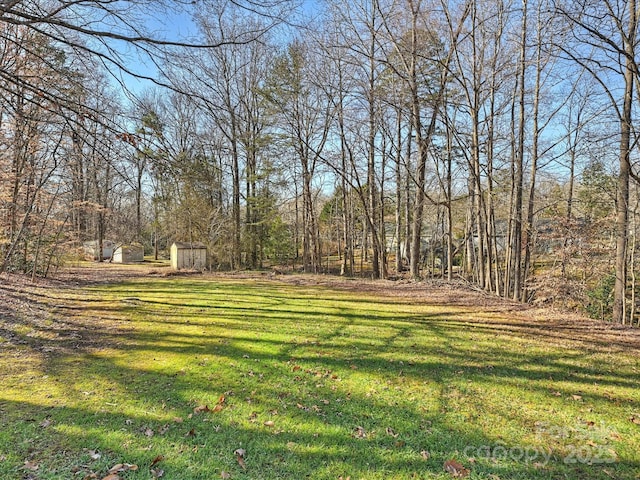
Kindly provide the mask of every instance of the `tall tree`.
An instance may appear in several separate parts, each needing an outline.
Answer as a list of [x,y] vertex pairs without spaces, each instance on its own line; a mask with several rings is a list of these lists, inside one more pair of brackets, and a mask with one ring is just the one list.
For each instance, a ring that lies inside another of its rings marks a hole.
[[314,188],[316,170],[324,152],[329,136],[333,107],[321,85],[324,78],[320,62],[308,43],[294,41],[274,62],[264,92],[266,98],[274,108],[282,126],[281,138],[292,148],[301,170],[303,211],[303,262],[305,271],[318,272],[321,266],[321,251]]
[[[418,151],[418,160],[415,177],[416,185],[416,196],[414,204],[410,266],[411,275],[416,278],[420,276],[420,260],[423,216],[426,198],[425,192],[426,182],[426,172],[430,149],[436,129],[436,125],[451,78],[450,71],[450,66],[464,27],[466,19],[470,11],[470,5],[468,1],[458,6],[459,11],[449,10],[448,5],[441,1],[445,19],[444,25],[447,33],[447,41],[444,46],[444,56],[437,60],[440,71],[439,80],[433,89],[433,105],[425,126],[423,122],[423,97],[419,95],[416,64],[418,59],[419,46],[417,42],[417,31],[412,35],[411,52],[409,66],[409,81],[411,92],[412,115]],[[420,2],[412,3],[412,15],[418,15],[420,11]]]

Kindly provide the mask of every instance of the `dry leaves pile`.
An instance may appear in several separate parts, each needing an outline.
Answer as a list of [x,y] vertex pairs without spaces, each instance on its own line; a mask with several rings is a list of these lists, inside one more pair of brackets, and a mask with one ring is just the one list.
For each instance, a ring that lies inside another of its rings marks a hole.
[[459,462],[455,460],[451,459],[452,460],[447,460],[444,464],[444,470],[449,473],[452,477],[457,478],[463,478],[468,476],[470,472]]

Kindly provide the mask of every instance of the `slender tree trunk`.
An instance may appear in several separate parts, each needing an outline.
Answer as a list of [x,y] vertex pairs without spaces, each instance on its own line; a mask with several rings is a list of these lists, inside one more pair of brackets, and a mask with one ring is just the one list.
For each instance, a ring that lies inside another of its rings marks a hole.
[[402,230],[402,176],[401,172],[402,150],[402,119],[401,110],[398,108],[396,112],[397,116],[396,131],[396,142],[397,144],[395,162],[395,179],[396,183],[395,198],[395,269],[397,275],[402,271],[402,248],[401,244]]
[[625,85],[622,114],[619,159],[619,170],[616,209],[616,244],[613,322],[624,324],[626,320],[627,255],[628,231],[629,182],[630,178],[630,146],[632,127],[632,108],[634,84],[635,42],[637,23],[636,0],[629,0],[628,4],[629,14],[629,29],[625,39],[625,55],[626,53],[624,76]]
[[446,197],[447,230],[446,234],[447,240],[446,246],[447,278],[448,281],[452,281],[453,277],[453,258],[454,254],[453,241],[453,223],[452,174],[453,144],[453,136],[450,131],[447,135],[447,149],[446,172],[446,189],[445,193]]
[[239,269],[241,266],[241,231],[242,227],[241,223],[240,194],[240,177],[239,158],[238,143],[236,137],[235,117],[232,115],[231,135],[232,189],[232,221],[233,225],[232,240],[232,269]]
[[412,149],[413,143],[411,139],[413,134],[413,125],[412,114],[409,112],[410,118],[407,128],[408,128],[405,162],[406,164],[404,170],[404,196],[405,200],[404,209],[405,224],[404,247],[403,261],[410,263],[410,259],[412,258],[412,240],[411,236],[413,220],[412,219],[413,206],[411,201],[412,185],[412,180],[410,172],[412,171]]
[[[562,275],[565,279],[567,275],[566,269],[569,258],[567,250],[568,249],[570,240],[569,235],[571,230],[573,215],[573,209],[575,182],[576,149],[577,149],[579,127],[580,123],[581,111],[577,112],[576,130],[574,134],[569,136],[569,175],[566,207],[565,226],[565,233],[563,243],[561,269]],[[571,124],[569,124],[569,132],[571,129]]]
[[523,196],[525,137],[526,115],[525,109],[526,103],[525,97],[526,91],[525,79],[526,75],[526,60],[527,20],[527,0],[522,0],[522,17],[520,55],[518,76],[519,88],[519,96],[518,103],[519,107],[518,122],[518,141],[515,161],[514,182],[513,227],[513,234],[511,239],[512,257],[512,270],[513,286],[512,297],[515,301],[520,299],[522,291],[522,259],[523,225]]
[[526,226],[524,234],[525,238],[524,243],[525,252],[523,264],[523,284],[522,288],[521,301],[526,302],[528,299],[528,292],[526,287],[527,279],[529,275],[532,252],[535,240],[534,234],[535,228],[534,221],[537,172],[538,168],[539,140],[540,134],[539,120],[541,79],[542,71],[542,44],[543,40],[542,35],[542,10],[540,4],[538,8],[537,31],[536,62],[536,70],[533,105],[532,120],[532,141],[529,195],[528,196]]
[[142,239],[142,207],[143,185],[144,168],[143,163],[143,159],[138,159],[138,162],[136,176],[136,190],[135,194],[136,198],[136,241],[140,242]]

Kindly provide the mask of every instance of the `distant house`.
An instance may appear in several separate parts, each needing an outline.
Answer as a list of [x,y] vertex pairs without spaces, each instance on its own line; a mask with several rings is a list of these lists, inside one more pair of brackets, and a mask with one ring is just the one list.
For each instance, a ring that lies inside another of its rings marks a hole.
[[135,263],[144,261],[144,247],[140,244],[135,243],[130,245],[120,245],[115,248],[113,252],[113,256],[112,261],[115,263]]
[[197,270],[203,270],[206,268],[207,254],[206,246],[200,242],[195,242],[191,243],[185,242],[176,242],[171,246],[170,255],[172,268],[176,270],[184,269]]
[[[85,242],[84,241],[83,247],[85,254],[89,259],[94,260],[99,260],[99,240],[94,240]],[[111,259],[113,255],[116,243],[110,240],[103,240],[102,255],[102,259]]]

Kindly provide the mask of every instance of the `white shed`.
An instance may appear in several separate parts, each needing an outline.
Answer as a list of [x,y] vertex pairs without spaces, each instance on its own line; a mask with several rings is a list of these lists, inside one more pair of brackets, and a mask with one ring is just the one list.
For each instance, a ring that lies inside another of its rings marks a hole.
[[[84,242],[83,246],[86,256],[90,259],[94,260],[98,260],[99,254],[99,241],[95,240],[91,241]],[[113,255],[115,244],[112,240],[103,240],[102,251],[102,259],[111,259]]]
[[206,246],[200,242],[195,242],[191,243],[185,242],[175,242],[171,247],[170,255],[172,268],[176,270],[184,269],[203,270],[206,268],[207,254]]
[[115,263],[135,263],[144,261],[144,248],[142,244],[134,243],[130,245],[121,245],[115,248],[113,255],[112,261]]

